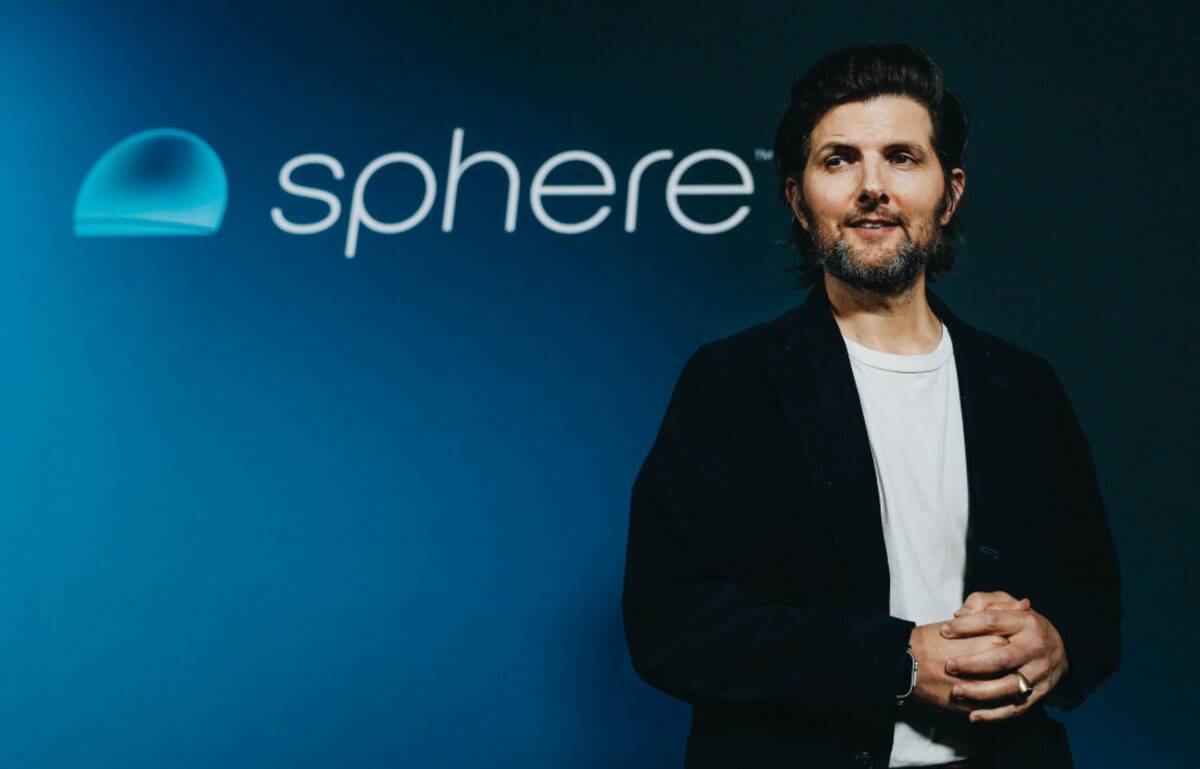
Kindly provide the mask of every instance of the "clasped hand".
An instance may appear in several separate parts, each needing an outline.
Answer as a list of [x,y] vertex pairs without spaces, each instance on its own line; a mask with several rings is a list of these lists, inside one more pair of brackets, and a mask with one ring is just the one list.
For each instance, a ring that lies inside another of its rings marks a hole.
[[[1048,693],[1066,672],[1068,664],[1061,635],[1046,618],[1032,609],[1029,598],[1017,600],[1007,592],[972,592],[952,620],[915,627],[911,636],[912,651],[920,666],[915,697],[933,706],[968,715],[971,722],[997,721],[1020,715]],[[1021,697],[1018,678],[1013,671],[1019,671],[1034,687],[1027,697]]]

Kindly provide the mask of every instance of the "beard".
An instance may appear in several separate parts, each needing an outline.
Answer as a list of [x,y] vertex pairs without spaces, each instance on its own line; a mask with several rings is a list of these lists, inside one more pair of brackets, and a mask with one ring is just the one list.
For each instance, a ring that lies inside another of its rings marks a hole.
[[[878,205],[872,205],[860,210],[846,221],[874,214],[900,221],[904,227],[901,240],[881,263],[871,264],[859,256],[859,248],[852,244],[843,231],[836,239],[826,238],[823,232],[814,235],[811,229],[802,230],[801,250],[811,262],[821,267],[825,273],[833,276],[856,288],[884,297],[896,296],[910,289],[931,264],[935,266],[934,280],[952,265],[954,260],[953,248],[943,226],[938,223],[951,201],[944,196],[929,220],[904,223],[899,217],[880,210]],[[921,242],[914,241],[909,233],[914,224],[930,235]],[[798,205],[809,222],[816,220],[801,194]]]
[[859,256],[859,249],[848,241],[844,234],[831,243],[811,238],[809,245],[810,257],[829,274],[856,288],[889,297],[898,295],[911,288],[928,265],[939,260],[949,247],[941,227],[933,223],[931,236],[925,243],[917,243],[905,232],[902,240],[884,260],[877,264],[869,264]]

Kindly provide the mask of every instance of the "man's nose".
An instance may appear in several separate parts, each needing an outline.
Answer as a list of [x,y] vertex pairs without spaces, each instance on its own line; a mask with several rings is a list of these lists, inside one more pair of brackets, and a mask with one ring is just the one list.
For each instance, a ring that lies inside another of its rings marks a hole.
[[883,179],[882,170],[876,162],[867,161],[862,164],[863,171],[862,175],[860,193],[858,203],[888,203],[888,198]]

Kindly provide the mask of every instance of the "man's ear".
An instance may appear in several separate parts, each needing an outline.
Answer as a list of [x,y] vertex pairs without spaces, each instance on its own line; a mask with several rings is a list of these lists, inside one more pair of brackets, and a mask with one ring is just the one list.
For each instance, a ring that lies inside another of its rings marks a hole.
[[949,181],[950,187],[949,194],[951,198],[946,210],[940,218],[939,222],[942,226],[946,226],[952,219],[965,191],[966,174],[962,168],[954,168],[950,173],[950,177]]
[[805,217],[799,204],[800,191],[800,187],[797,181],[794,177],[788,177],[785,187],[785,194],[790,206],[802,228],[807,231],[810,227]]

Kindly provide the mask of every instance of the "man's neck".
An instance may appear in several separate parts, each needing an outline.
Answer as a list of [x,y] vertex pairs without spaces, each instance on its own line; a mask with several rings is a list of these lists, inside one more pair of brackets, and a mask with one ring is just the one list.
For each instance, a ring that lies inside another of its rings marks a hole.
[[852,286],[841,280],[826,274],[824,278],[826,290],[835,320],[844,336],[866,347],[890,354],[923,354],[931,352],[938,346],[942,335],[942,325],[928,304],[925,292],[925,278],[923,271],[911,288],[897,296],[884,296]]

